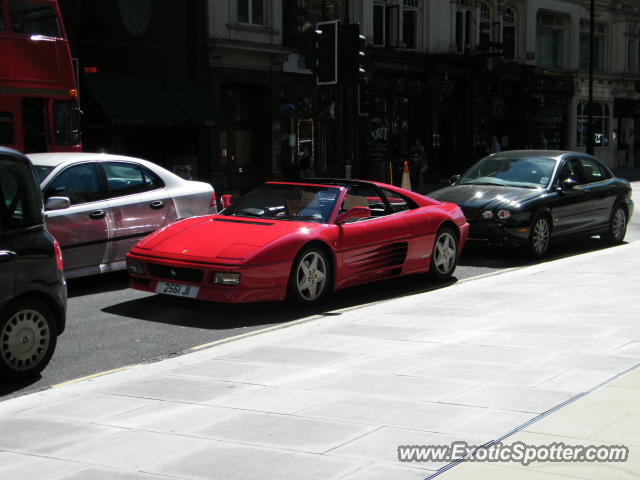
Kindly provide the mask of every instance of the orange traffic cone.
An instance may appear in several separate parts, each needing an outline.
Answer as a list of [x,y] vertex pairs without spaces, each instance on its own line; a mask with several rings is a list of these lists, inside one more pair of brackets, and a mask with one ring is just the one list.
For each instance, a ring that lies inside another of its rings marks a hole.
[[408,162],[405,160],[404,162],[402,180],[401,184],[401,188],[408,190],[412,190],[409,172]]

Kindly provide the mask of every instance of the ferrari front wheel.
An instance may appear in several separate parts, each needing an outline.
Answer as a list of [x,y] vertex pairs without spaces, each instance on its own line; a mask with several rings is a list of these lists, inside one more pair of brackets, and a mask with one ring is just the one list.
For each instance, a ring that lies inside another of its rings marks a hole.
[[320,248],[313,246],[303,248],[294,261],[289,282],[289,291],[290,297],[299,302],[305,304],[313,304],[320,301],[328,292],[330,284],[331,272],[331,265],[325,252]]
[[443,227],[438,232],[436,236],[431,257],[430,272],[433,277],[440,279],[445,279],[451,276],[455,270],[457,262],[457,240],[454,231],[449,227]]

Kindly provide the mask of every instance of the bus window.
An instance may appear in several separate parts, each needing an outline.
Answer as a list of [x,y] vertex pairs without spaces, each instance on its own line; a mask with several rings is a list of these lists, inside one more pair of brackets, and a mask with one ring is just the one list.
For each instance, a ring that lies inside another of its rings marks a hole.
[[0,145],[15,145],[14,132],[13,117],[12,113],[8,112],[0,112]]
[[58,146],[72,146],[80,143],[77,114],[74,101],[54,101],[53,106],[53,115],[55,134],[55,141]]
[[30,35],[41,35],[53,37],[61,37],[61,32],[57,17],[56,11],[48,5],[38,1],[30,0],[9,0],[10,21],[12,30],[18,33],[22,33]]
[[45,113],[45,100],[40,98],[23,98],[21,102],[22,110],[24,137],[24,153],[47,152]]

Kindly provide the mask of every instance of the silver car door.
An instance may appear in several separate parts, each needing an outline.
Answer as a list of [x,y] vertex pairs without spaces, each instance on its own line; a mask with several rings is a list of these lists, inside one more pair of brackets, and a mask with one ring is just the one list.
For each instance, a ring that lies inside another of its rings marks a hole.
[[108,203],[105,197],[104,183],[94,162],[85,162],[72,165],[62,170],[43,187],[44,199],[56,196],[69,197],[71,207],[59,210],[49,210],[44,213],[47,229],[60,243],[63,253],[64,270],[68,278],[80,274],[99,273],[105,261],[109,232]]
[[109,208],[112,220],[112,238],[108,251],[108,262],[117,268],[116,263],[124,261],[124,257],[130,248],[144,237],[165,225],[176,220],[174,200],[169,196],[162,180],[157,175],[147,168],[134,162],[116,161],[101,162],[108,187],[109,197]]

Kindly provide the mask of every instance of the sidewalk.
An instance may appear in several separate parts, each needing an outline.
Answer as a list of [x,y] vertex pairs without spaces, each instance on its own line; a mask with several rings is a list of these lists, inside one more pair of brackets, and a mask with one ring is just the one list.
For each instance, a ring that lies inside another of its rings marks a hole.
[[419,480],[433,475],[446,464],[398,462],[397,445],[449,444],[454,441],[483,444],[503,437],[557,406],[629,370],[631,372],[527,426],[505,440],[551,443],[550,438],[563,437],[567,443],[626,443],[633,451],[625,464],[536,464],[532,465],[463,463],[443,472],[437,479],[487,478],[560,480],[564,478],[639,478],[638,429],[640,414],[639,370],[632,370],[640,361],[640,327],[638,323],[638,285],[640,281],[640,242],[462,282],[442,289],[317,316],[310,321],[212,346],[178,357],[0,402],[0,478],[49,479],[218,479]]

